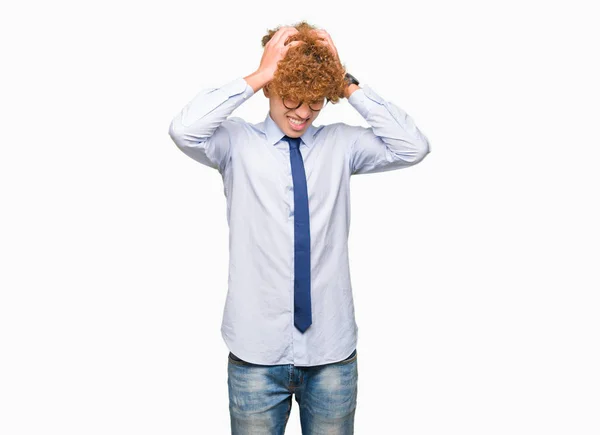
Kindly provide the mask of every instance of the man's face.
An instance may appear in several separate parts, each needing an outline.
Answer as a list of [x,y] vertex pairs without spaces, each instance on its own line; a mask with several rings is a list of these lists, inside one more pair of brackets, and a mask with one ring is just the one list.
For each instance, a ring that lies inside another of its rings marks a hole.
[[[293,138],[300,137],[314,121],[320,112],[320,110],[315,111],[310,108],[308,102],[302,102],[299,108],[293,109],[299,102],[292,102],[288,101],[284,102],[280,96],[270,92],[267,85],[263,89],[264,94],[270,101],[270,115],[273,120],[286,135]],[[310,102],[310,106],[314,108],[322,107],[322,102]]]

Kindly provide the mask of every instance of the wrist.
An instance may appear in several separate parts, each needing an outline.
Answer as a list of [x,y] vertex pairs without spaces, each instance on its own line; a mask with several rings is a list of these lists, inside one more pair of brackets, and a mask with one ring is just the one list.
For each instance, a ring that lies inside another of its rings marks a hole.
[[345,98],[349,98],[352,93],[358,89],[359,89],[359,83],[358,79],[351,74],[347,72],[346,73],[344,78],[347,85],[344,91],[344,96]]
[[352,94],[352,93],[361,88],[357,85],[355,84],[351,84],[347,86],[344,91],[344,96],[347,100]]
[[253,88],[254,94],[272,80],[273,75],[266,71],[261,70],[257,70],[244,78],[249,85]]

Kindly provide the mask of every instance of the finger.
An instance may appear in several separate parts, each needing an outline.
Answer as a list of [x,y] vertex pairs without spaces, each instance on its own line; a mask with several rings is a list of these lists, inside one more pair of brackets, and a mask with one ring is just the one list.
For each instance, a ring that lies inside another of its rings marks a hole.
[[330,35],[327,34],[324,36],[327,41],[333,46],[333,42],[330,36]]
[[284,33],[283,32],[281,36],[276,42],[275,40],[275,45],[280,46],[285,46],[290,36],[291,36],[297,32],[295,32],[290,30]]
[[291,42],[285,46],[286,51],[289,50],[290,47],[296,46],[304,43],[304,41],[293,41]]
[[332,50],[335,50],[335,46],[329,35],[324,35],[317,39],[318,42],[321,42],[330,46]]
[[337,55],[337,51],[331,42],[327,40],[318,40],[317,42],[322,45],[326,47],[335,55]]
[[289,34],[285,37],[284,41],[284,45],[287,45],[293,41],[290,41],[290,38],[294,37],[295,34],[300,33],[297,30],[296,31]]
[[330,38],[330,36],[326,31],[322,30],[315,30],[316,33],[322,38]]
[[304,41],[294,41],[290,42],[290,43],[286,45],[286,49],[287,48],[289,49],[290,47],[305,43]]
[[284,43],[290,35],[298,32],[297,28],[291,27],[284,27],[280,29],[276,32],[276,34],[272,37],[271,41],[272,41],[274,45],[280,45],[282,40]]
[[325,39],[320,41],[322,43],[328,46],[328,47],[333,54],[337,56],[338,55],[337,50],[333,42],[329,36],[328,35]]
[[316,31],[319,36],[324,39],[331,41],[331,37],[328,32],[327,32],[324,30],[318,30]]

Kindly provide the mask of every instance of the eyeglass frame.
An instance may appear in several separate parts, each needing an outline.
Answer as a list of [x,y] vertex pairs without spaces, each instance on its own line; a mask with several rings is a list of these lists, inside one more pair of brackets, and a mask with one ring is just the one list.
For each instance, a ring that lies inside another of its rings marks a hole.
[[[291,108],[285,105],[285,97],[282,96],[282,102],[285,108],[286,108],[289,110],[295,110],[302,106],[302,104],[304,104],[303,100],[299,102],[298,106]],[[319,109],[314,109],[310,106],[310,102],[308,105],[311,110],[315,112],[317,112],[323,109],[327,104],[330,100],[327,98],[325,98],[325,102],[321,108]]]

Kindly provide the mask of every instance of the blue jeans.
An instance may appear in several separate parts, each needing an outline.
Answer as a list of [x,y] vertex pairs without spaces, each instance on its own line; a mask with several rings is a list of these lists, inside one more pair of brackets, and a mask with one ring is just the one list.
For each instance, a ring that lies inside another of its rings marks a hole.
[[265,366],[254,364],[241,360],[230,352],[228,359],[228,381],[230,418],[232,435],[283,435],[291,410],[293,393],[299,407],[302,435],[315,435],[328,434],[349,435],[354,433],[354,420],[357,398],[357,354],[355,350],[350,356],[339,362],[316,366],[302,367],[291,364]]

